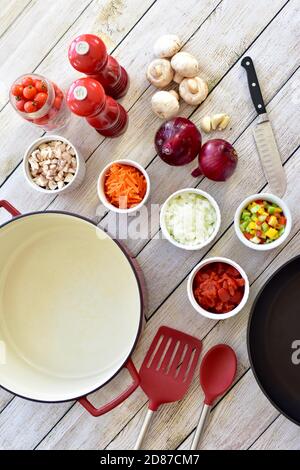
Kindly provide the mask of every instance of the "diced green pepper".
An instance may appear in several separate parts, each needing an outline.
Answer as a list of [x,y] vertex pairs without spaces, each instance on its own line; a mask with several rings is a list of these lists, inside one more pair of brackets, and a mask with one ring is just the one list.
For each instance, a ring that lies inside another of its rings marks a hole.
[[275,207],[270,205],[268,208],[268,212],[271,216],[272,215],[275,213]]
[[243,221],[244,220],[245,220],[251,216],[251,215],[250,211],[246,210],[243,210],[241,217]]
[[240,227],[243,233],[245,231],[248,225],[248,221],[244,221],[241,225],[240,223]]
[[269,229],[269,227],[267,223],[265,222],[264,222],[261,227],[262,227],[262,231],[265,232]]
[[260,205],[256,204],[258,205],[253,206],[250,210],[252,214],[255,214],[260,209]]

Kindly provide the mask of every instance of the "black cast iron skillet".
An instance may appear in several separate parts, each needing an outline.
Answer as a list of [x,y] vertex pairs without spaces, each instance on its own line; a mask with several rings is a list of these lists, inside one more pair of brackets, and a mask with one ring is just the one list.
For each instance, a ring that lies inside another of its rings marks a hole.
[[277,270],[260,291],[254,303],[249,317],[247,338],[249,358],[254,375],[261,389],[274,406],[284,415],[296,424],[300,425],[300,256],[296,256]]

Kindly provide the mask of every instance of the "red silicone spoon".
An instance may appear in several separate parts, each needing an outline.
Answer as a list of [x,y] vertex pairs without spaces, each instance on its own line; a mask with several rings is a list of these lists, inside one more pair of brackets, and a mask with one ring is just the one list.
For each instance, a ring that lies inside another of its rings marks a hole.
[[237,360],[235,352],[228,345],[220,344],[213,347],[205,354],[200,367],[200,383],[205,395],[204,403],[196,430],[191,447],[191,450],[196,450],[209,416],[210,411],[214,401],[220,396],[224,394],[226,390],[230,387],[233,382],[236,373],[237,365]]

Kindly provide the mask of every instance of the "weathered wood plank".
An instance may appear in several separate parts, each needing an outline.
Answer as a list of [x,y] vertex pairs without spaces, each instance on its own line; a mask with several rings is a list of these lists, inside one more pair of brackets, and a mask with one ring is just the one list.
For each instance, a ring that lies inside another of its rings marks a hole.
[[7,404],[12,400],[13,397],[14,396],[5,390],[1,389],[0,398],[0,412],[4,409]]
[[7,29],[11,26],[16,19],[26,8],[32,0],[1,0],[0,21],[0,38],[4,34]]
[[286,419],[283,415],[279,415],[276,419],[270,426],[258,439],[250,448],[252,450],[300,450],[300,427]]
[[[20,409],[19,403],[21,399],[13,399],[1,414],[1,419],[0,430],[3,429],[3,433],[1,436],[0,449],[12,449],[12,442],[15,443],[14,448],[21,449],[27,449],[35,439],[39,438],[35,436],[45,435],[51,426],[55,425],[62,415],[62,406],[65,412],[72,406],[70,403],[58,404],[54,405],[46,403],[34,403],[23,399],[23,404]],[[38,413],[40,419],[36,420],[35,418]]]
[[[139,365],[158,327],[162,324],[167,324],[203,338],[216,323],[197,315],[187,300],[186,289],[186,282],[183,282],[173,293],[150,320],[147,325],[141,341],[134,355],[135,362]],[[109,428],[105,426],[106,420],[99,422],[94,422],[89,434],[91,441],[81,439],[79,434],[74,435],[74,428],[86,429],[90,424],[90,419],[86,414],[74,408],[64,418],[51,432],[41,444],[40,448],[86,448],[87,442],[93,447],[102,448],[111,440],[118,430],[123,428],[119,425],[125,421],[122,406],[111,420]],[[231,257],[244,266],[249,275],[251,281],[255,280],[255,275],[263,271],[274,257],[274,253],[261,256],[252,255],[249,261],[249,251],[241,244],[237,242],[232,227],[209,254],[214,255],[224,255]],[[233,345],[239,354],[240,366],[240,373],[243,373],[248,364],[245,346],[245,331],[246,313],[234,319],[219,323],[216,328],[219,333],[219,341],[226,341]],[[277,97],[277,106],[273,108],[279,123],[284,121],[288,103],[292,102],[293,84],[292,79]],[[127,400],[125,409],[128,421],[133,417],[146,400],[142,392],[138,391],[131,398]],[[197,380],[187,398],[189,406],[185,407],[186,400],[178,406],[183,407],[187,422],[182,428],[186,432],[189,427],[188,423],[195,411],[191,403],[191,394],[197,394]],[[142,418],[138,415],[132,421],[128,429],[124,430],[124,435],[131,434],[131,430],[138,426],[137,420]],[[286,152],[282,153],[287,156],[294,147],[288,147],[292,140],[285,140]],[[116,383],[120,380],[115,379],[115,384],[109,384],[108,389],[115,390]],[[289,174],[297,178],[294,166]],[[172,421],[173,408],[166,418]],[[127,442],[122,448],[130,448],[132,443]],[[294,227],[295,231],[300,229],[299,221]],[[102,391],[93,396],[93,400],[98,398]],[[123,445],[118,439],[115,447]],[[293,189],[294,179],[289,184]],[[249,139],[251,135],[251,129],[248,129]],[[295,128],[296,135],[300,131]],[[200,401],[195,397],[196,403]],[[292,165],[292,159],[288,164]],[[180,420],[185,419],[181,415]],[[178,445],[180,440],[176,444],[170,447]],[[243,322],[241,327],[239,322]]]

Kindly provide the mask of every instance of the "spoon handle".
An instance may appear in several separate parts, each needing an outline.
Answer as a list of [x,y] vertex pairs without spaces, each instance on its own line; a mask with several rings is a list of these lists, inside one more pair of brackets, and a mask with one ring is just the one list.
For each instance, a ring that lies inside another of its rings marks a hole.
[[211,408],[211,405],[205,404],[204,402],[201,412],[197,427],[194,436],[190,450],[197,450],[199,442],[204,430],[207,423]]

